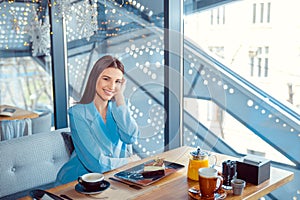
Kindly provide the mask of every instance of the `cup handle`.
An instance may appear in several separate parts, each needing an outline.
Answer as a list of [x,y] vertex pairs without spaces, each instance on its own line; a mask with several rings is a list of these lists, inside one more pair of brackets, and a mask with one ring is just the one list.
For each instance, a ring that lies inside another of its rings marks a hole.
[[80,177],[82,176],[78,177],[78,179],[77,179],[80,184],[82,184],[82,177]]
[[217,176],[217,179],[221,180],[219,181],[219,185],[217,186],[215,191],[213,192],[215,192],[219,191],[222,187],[223,183],[223,177],[221,176]]

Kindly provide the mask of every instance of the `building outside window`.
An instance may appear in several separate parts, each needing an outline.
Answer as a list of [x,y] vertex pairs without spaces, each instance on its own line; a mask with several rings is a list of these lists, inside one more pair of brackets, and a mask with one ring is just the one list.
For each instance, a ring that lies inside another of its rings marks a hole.
[[[266,1],[244,0],[242,1],[234,1],[230,3],[212,8],[204,9],[191,13],[186,13],[184,23],[184,33],[188,44],[195,44],[194,49],[201,49],[217,61],[213,63],[196,60],[194,51],[185,52],[191,59],[191,63],[185,64],[186,71],[185,76],[190,79],[198,77],[195,83],[203,86],[195,86],[194,94],[185,99],[185,108],[192,116],[211,130],[216,135],[240,153],[251,153],[264,156],[278,162],[293,165],[293,162],[280,152],[278,147],[270,145],[259,136],[268,134],[257,134],[248,126],[232,114],[235,107],[228,102],[219,102],[218,98],[224,101],[231,95],[238,95],[239,88],[229,84],[225,84],[226,80],[222,74],[214,73],[214,69],[221,66],[239,80],[242,79],[258,88],[263,93],[269,95],[295,112],[300,113],[300,76],[299,65],[300,61],[298,36],[300,32],[299,16],[296,12],[295,6],[299,6],[298,1]],[[194,130],[186,129],[186,133],[189,137],[186,143],[196,146],[206,144],[211,138],[209,132],[202,143],[190,143],[192,137],[198,137]],[[224,15],[225,23],[221,26],[216,27],[218,12],[214,12],[222,8]],[[246,110],[253,102],[249,101],[239,108],[244,110],[244,114],[250,116]],[[236,101],[236,106],[243,99],[241,95]],[[223,51],[221,54],[215,47],[222,47]],[[261,106],[254,106],[254,109],[261,110]],[[266,109],[260,112],[265,113]],[[207,89],[207,93],[203,92]],[[255,121],[259,119],[251,119]]]

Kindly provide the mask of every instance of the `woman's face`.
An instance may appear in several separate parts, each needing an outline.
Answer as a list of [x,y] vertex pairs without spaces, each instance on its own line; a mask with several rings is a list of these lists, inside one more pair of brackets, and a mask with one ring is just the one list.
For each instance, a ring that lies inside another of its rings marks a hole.
[[107,68],[102,72],[98,78],[96,88],[96,94],[97,94],[95,98],[97,98],[97,96],[104,101],[106,101],[111,100],[114,96],[120,89],[123,79],[123,75],[122,71],[116,68],[110,67],[108,68]]

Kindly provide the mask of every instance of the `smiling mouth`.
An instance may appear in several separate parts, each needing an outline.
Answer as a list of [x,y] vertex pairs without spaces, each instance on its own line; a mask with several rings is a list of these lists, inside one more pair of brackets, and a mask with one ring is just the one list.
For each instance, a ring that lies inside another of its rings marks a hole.
[[104,90],[104,93],[107,95],[111,96],[115,93],[112,91]]

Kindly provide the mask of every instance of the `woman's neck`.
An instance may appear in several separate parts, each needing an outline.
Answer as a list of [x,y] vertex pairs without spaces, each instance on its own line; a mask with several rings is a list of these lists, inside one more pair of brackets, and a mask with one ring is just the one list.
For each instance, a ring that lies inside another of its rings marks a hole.
[[95,98],[94,101],[95,106],[99,113],[101,115],[104,122],[105,124],[106,122],[106,115],[107,111],[108,101],[104,101],[98,98]]

